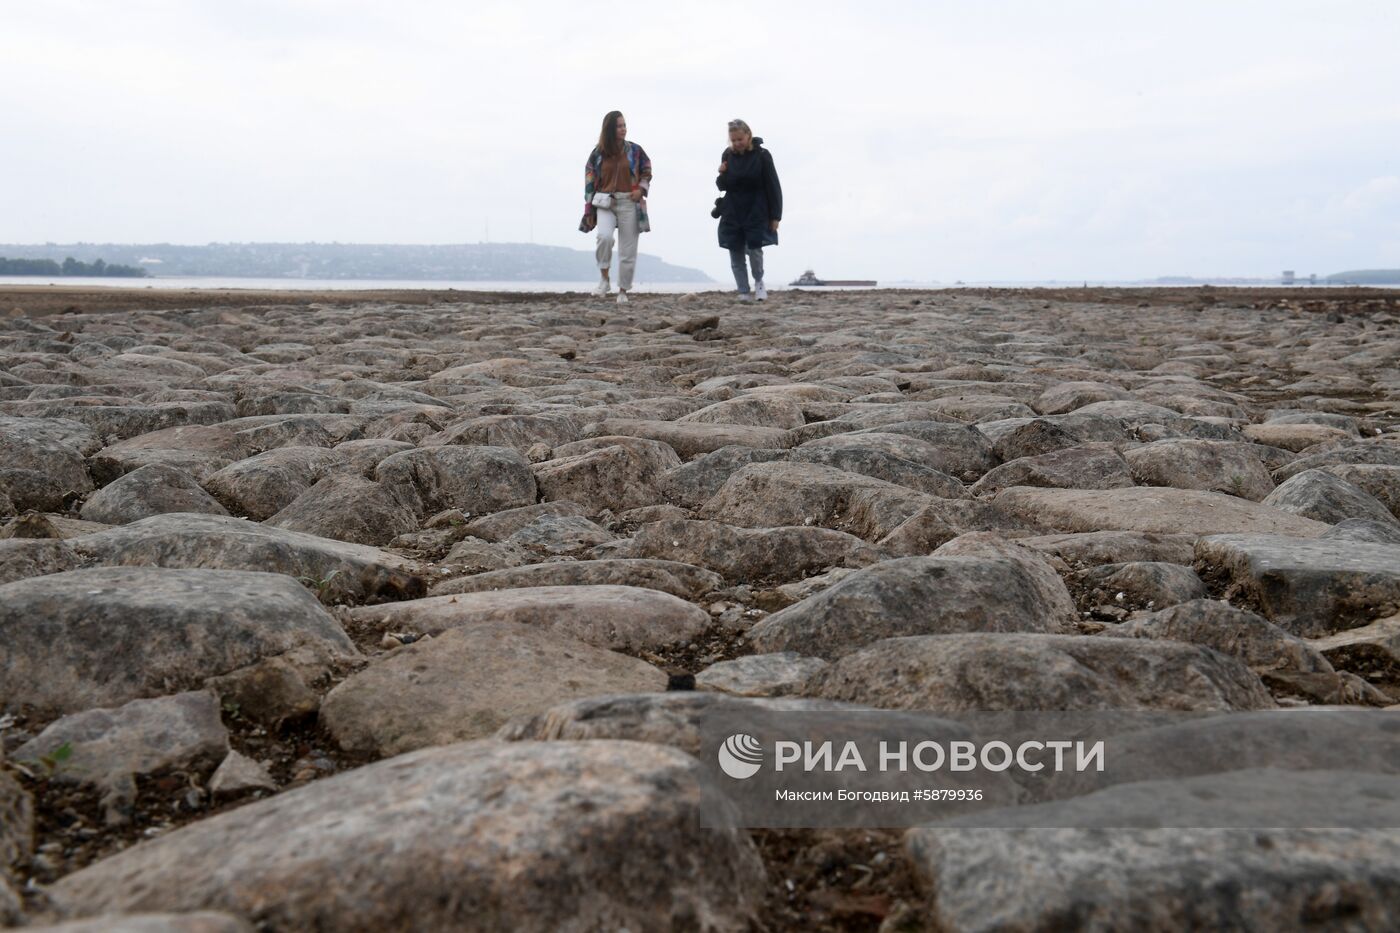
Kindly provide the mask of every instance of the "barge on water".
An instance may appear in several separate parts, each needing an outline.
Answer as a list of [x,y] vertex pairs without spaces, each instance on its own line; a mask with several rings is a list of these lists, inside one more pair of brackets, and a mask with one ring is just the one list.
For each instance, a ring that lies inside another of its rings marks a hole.
[[874,287],[878,283],[874,280],[827,280],[819,279],[811,269],[805,271],[799,278],[791,282],[790,286],[799,287],[847,286]]

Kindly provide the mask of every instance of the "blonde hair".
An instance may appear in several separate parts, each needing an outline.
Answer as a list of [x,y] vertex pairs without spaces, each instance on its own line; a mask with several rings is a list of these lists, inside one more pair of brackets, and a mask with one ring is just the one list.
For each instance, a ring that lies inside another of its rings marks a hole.
[[736,118],[729,121],[728,126],[729,131],[738,130],[745,134],[749,140],[749,148],[752,148],[753,133],[746,121]]

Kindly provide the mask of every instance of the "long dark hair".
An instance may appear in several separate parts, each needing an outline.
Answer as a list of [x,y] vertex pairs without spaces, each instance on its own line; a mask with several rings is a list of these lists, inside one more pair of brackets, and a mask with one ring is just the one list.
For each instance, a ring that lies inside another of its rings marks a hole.
[[621,112],[615,110],[609,112],[603,119],[598,145],[599,151],[606,157],[613,157],[619,154],[621,149],[616,137],[617,121],[623,116]]

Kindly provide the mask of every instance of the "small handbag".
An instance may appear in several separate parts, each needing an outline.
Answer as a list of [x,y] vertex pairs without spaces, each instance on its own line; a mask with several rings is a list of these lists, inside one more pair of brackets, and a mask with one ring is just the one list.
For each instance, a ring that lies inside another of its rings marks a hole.
[[596,208],[611,209],[613,197],[610,193],[604,192],[595,192],[590,203]]

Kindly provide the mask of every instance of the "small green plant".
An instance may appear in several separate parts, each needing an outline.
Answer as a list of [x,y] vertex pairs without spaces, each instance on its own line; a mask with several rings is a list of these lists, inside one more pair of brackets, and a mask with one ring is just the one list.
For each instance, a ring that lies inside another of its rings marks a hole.
[[40,755],[37,760],[31,760],[14,763],[32,777],[39,777],[42,771],[42,777],[48,779],[54,777],[60,770],[63,764],[73,756],[73,749],[70,742],[65,742],[47,754]]
[[315,591],[319,600],[324,601],[327,594],[330,590],[331,586],[334,581],[340,574],[340,570],[334,570],[326,578],[318,579],[307,576],[302,576],[298,578],[299,582]]
[[1241,473],[1232,473],[1228,479],[1228,487],[1231,494],[1237,497],[1244,497],[1245,485],[1245,479]]

